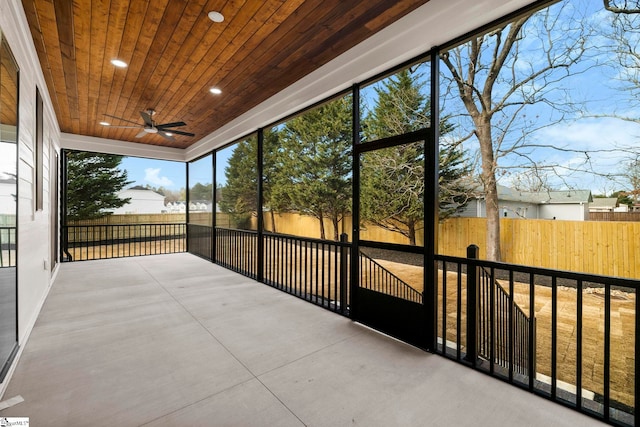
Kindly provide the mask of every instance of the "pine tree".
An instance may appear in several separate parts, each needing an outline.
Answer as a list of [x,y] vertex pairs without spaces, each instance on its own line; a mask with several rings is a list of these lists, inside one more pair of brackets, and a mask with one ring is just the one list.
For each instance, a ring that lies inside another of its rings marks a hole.
[[211,183],[203,184],[199,182],[190,188],[189,193],[189,198],[191,202],[200,201],[212,201],[213,195],[213,184]]
[[[416,244],[416,232],[423,227],[424,211],[423,207],[425,147],[422,141],[365,153],[362,158],[361,175],[361,218],[383,228],[406,236],[412,246]],[[377,102],[373,109],[363,121],[363,139],[369,141],[407,133],[430,126],[430,101],[422,92],[423,83],[419,74],[406,69],[383,82],[381,86],[376,88]],[[468,189],[464,182],[470,173],[464,153],[459,147],[442,147],[439,153],[440,171],[439,179],[440,187],[439,199],[440,219],[445,218],[463,209],[467,202]],[[439,123],[441,135],[453,130],[445,118]]]
[[118,168],[124,156],[86,152],[69,152],[67,156],[67,220],[80,220],[100,218],[112,214],[112,209],[121,207],[128,203],[131,199],[122,199],[116,194],[131,182],[127,180],[127,171]]
[[333,225],[334,239],[339,240],[339,223],[343,217],[351,208],[351,138],[352,120],[351,97],[345,97],[328,103],[293,119],[287,122],[280,134],[281,149],[278,155],[278,170],[277,179],[272,188],[272,200],[275,206],[282,208],[286,206],[290,210],[313,216],[319,220],[321,238],[326,238],[324,219],[329,218]]
[[234,227],[241,228],[248,228],[251,216],[256,215],[259,210],[257,205],[258,199],[257,148],[257,137],[252,137],[240,142],[236,145],[225,169],[226,185],[221,188],[221,197],[218,203],[221,211],[230,214]]

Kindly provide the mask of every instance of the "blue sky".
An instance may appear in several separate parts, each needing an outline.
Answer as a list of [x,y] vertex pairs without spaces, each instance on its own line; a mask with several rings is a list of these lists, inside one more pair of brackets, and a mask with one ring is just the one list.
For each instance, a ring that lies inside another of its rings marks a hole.
[[[519,41],[518,58],[512,54],[500,73],[505,82],[494,87],[493,103],[510,88],[509,82],[514,74],[519,80],[545,64],[547,47],[569,48],[565,51],[575,55],[580,35],[590,33],[586,38],[587,50],[579,62],[571,66],[568,77],[563,75],[564,69],[551,74],[544,83],[540,78],[523,86],[521,94],[515,93],[509,101],[519,101],[523,97],[538,93],[538,99],[545,99],[516,112],[517,106],[508,107],[504,115],[494,114],[492,131],[494,142],[501,137],[501,128],[510,127],[503,141],[505,156],[498,159],[498,165],[504,167],[498,177],[501,184],[511,186],[519,173],[531,173],[526,167],[535,163],[547,167],[548,181],[555,189],[589,189],[595,194],[610,193],[615,190],[629,189],[629,184],[624,176],[625,165],[632,151],[639,152],[640,124],[615,117],[638,117],[637,94],[629,90],[629,80],[624,78],[626,70],[620,65],[612,49],[617,46],[610,36],[612,13],[604,11],[601,0],[568,0],[552,6],[556,29],[545,34],[542,15],[532,17],[524,28],[524,38]],[[473,128],[468,115],[457,114],[465,110],[454,87],[447,97],[447,88],[441,88],[441,93],[447,98],[443,108],[457,126],[456,130],[445,137],[452,141],[469,134]],[[473,155],[478,149],[477,141],[473,135],[463,146]],[[638,34],[627,34],[632,43],[637,43]],[[634,28],[640,28],[640,18],[633,16]],[[516,150],[509,150],[522,141],[527,145]],[[488,36],[492,47],[496,37]],[[449,73],[443,63],[440,70]],[[515,116],[517,120],[510,124],[509,120]],[[552,108],[553,103],[561,108]]]
[[[149,185],[155,187],[162,187],[174,191],[180,190],[186,186],[186,181],[185,177],[186,169],[185,163],[174,161],[158,160],[133,157],[125,157],[120,166],[127,171],[129,180],[133,182],[128,187],[140,185],[141,186]],[[195,162],[190,163],[190,184],[192,185],[198,182],[204,184],[212,183],[211,159],[210,155]],[[224,170],[224,166],[233,152],[234,146],[218,151],[218,161],[223,166],[218,168],[217,178],[219,184],[224,185],[225,179]]]
[[133,181],[129,186],[134,186],[139,185],[143,186],[150,185],[154,187],[163,187],[167,189],[175,191],[185,187],[185,164],[180,162],[161,160],[148,159],[133,157],[125,157],[120,166],[127,171],[129,180]]

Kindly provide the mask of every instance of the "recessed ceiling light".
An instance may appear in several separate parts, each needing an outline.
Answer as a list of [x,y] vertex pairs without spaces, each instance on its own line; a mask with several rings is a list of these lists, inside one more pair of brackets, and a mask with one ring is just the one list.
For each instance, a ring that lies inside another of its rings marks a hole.
[[121,68],[124,68],[128,66],[129,65],[125,62],[121,60],[117,59],[112,59],[111,62],[114,66]]
[[224,21],[224,17],[220,12],[214,11],[210,11],[208,14],[208,18],[212,21],[216,23],[219,23]]
[[102,121],[98,124],[105,126],[110,126],[110,123],[108,122]]
[[212,94],[216,94],[217,95],[222,93],[222,92],[219,88],[215,87],[210,88],[209,90]]

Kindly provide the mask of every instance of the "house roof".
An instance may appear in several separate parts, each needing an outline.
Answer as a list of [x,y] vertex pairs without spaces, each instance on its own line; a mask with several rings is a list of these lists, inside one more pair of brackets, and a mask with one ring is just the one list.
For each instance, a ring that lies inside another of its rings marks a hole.
[[591,207],[598,208],[614,208],[618,206],[618,199],[616,198],[594,198],[592,202],[591,202],[589,206]]
[[520,191],[506,186],[498,185],[498,196],[499,200],[521,202],[533,204],[571,204],[588,203],[593,201],[592,195],[590,190],[570,190],[550,191],[532,192]]
[[141,196],[145,198],[149,198],[161,200],[164,200],[165,196],[154,191],[141,186],[135,186],[130,188],[122,190],[117,193],[120,195],[127,195],[124,197],[130,197],[133,195]]

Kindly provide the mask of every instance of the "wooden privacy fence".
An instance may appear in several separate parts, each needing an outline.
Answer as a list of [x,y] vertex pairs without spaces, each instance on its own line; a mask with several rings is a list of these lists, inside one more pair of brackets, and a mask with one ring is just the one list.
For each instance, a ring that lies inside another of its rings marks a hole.
[[[68,225],[72,226],[87,225],[118,225],[141,224],[151,224],[186,223],[186,213],[161,213],[159,214],[135,214],[111,215],[96,219],[73,221],[68,221]],[[192,212],[189,216],[190,223],[202,225],[211,225],[212,219],[212,212]],[[229,214],[217,213],[216,216],[220,226],[230,227],[230,223]]]
[[589,212],[589,216],[588,219],[592,221],[640,221],[640,212]]
[[[501,239],[502,261],[507,263],[612,276],[631,278],[640,278],[640,222],[616,222],[503,219],[499,222],[501,226]],[[486,218],[452,218],[440,223],[439,230],[438,253],[454,256],[464,257],[468,245],[472,243],[480,246],[480,259],[486,258]]]

